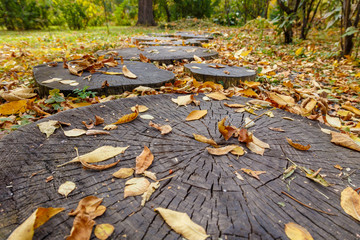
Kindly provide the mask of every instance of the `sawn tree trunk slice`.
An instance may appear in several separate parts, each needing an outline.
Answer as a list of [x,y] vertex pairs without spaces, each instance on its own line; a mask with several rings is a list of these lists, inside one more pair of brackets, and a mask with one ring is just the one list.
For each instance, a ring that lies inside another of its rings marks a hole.
[[169,64],[175,61],[181,61],[185,59],[190,61],[194,59],[194,55],[208,59],[217,57],[218,53],[212,50],[204,48],[188,46],[152,46],[141,49],[135,48],[130,48],[116,49],[105,51],[100,51],[95,54],[100,55],[107,55],[117,53],[117,56],[113,56],[118,59],[122,56],[124,60],[139,60],[140,53],[152,61],[157,61],[161,63]]
[[136,37],[132,37],[131,40],[132,43],[145,42],[161,41],[168,42],[176,40],[176,38],[168,37],[162,37],[154,36],[156,37],[143,36],[140,36]]
[[[130,123],[119,125],[118,129],[110,131],[111,135],[89,136],[67,138],[59,128],[48,140],[35,124],[30,124],[7,136],[0,143],[0,151],[2,158],[0,172],[0,238],[4,239],[38,207],[63,207],[67,210],[57,215],[35,231],[34,239],[62,240],[70,231],[74,218],[66,215],[71,209],[75,209],[80,199],[92,194],[104,199],[103,204],[108,208],[104,215],[95,219],[97,223],[109,223],[116,227],[111,239],[182,239],[180,235],[171,230],[161,217],[153,209],[161,207],[187,213],[193,221],[204,227],[212,239],[287,239],[284,230],[284,224],[294,222],[306,228],[315,239],[355,239],[359,231],[359,223],[343,211],[340,205],[340,193],[348,185],[347,180],[337,176],[340,171],[334,168],[335,164],[355,170],[360,168],[359,153],[330,143],[330,136],[322,132],[317,123],[281,110],[274,110],[274,119],[265,115],[255,121],[255,126],[250,128],[256,137],[270,145],[271,149],[266,150],[263,157],[248,150],[244,156],[237,157],[231,154],[220,156],[210,155],[205,148],[210,146],[194,140],[193,133],[200,134],[213,139],[220,145],[239,144],[236,138],[225,141],[218,130],[217,122],[227,116],[231,125],[240,126],[246,117],[255,118],[248,113],[235,113],[233,109],[224,106],[224,101],[203,101],[201,95],[195,97],[202,102],[199,106],[178,107],[171,100],[179,95],[155,95],[135,98],[121,99],[101,104],[65,111],[42,120],[59,120],[72,123],[72,127],[64,127],[64,130],[83,127],[81,122],[98,115],[104,118],[106,124],[114,122],[121,116],[129,113],[132,106],[141,104],[150,108],[145,114],[153,115],[155,123],[172,125],[173,131],[167,135],[161,135],[159,131],[148,126],[149,121],[139,117]],[[173,173],[175,177],[161,182],[160,188],[156,190],[144,207],[140,208],[141,196],[123,198],[125,179],[112,179],[111,174],[123,167],[135,167],[135,159],[146,145],[156,157],[148,170],[157,173],[158,179],[166,177]],[[105,145],[120,147],[130,146],[123,155],[115,157],[122,160],[116,167],[102,171],[84,170],[78,162],[58,168],[56,166],[77,157],[73,147],[77,146],[81,155]],[[326,188],[308,179],[297,169],[292,182],[282,180],[282,171],[290,165],[286,157],[302,166],[314,169],[322,168],[322,172],[333,186]],[[66,181],[76,182],[77,188],[66,198],[57,193],[58,187]],[[207,115],[201,120],[186,122],[185,117],[195,109],[208,109]],[[283,195],[282,191],[288,192],[298,200],[313,207],[338,215],[331,216],[309,209]],[[312,145],[309,151],[298,151],[287,143],[285,137],[289,137],[297,142]],[[242,173],[241,167],[264,172],[258,180]],[[250,99],[234,97],[228,103],[245,103]],[[357,172],[351,176],[352,183],[358,186],[360,182]],[[281,127],[285,132],[270,131],[268,127]],[[233,172],[239,171],[244,180],[239,180]],[[53,175],[53,180],[46,184],[45,179]],[[291,117],[294,121],[284,120],[284,116]]]
[[[40,94],[41,96],[48,95],[49,90],[56,88],[65,94],[70,94],[75,89],[82,89],[86,86],[89,86],[88,90],[94,91],[101,95],[121,94],[125,91],[130,91],[139,86],[158,87],[174,79],[174,75],[172,72],[159,69],[154,65],[152,64],[133,61],[125,61],[124,63],[130,71],[136,75],[137,79],[132,79],[128,78],[123,75],[111,75],[100,73],[96,73],[90,74],[90,72],[84,72],[81,77],[71,74],[68,69],[64,69],[61,62],[55,67],[49,67],[45,64],[34,67],[33,71],[34,73],[34,77],[39,88]],[[42,83],[42,82],[54,78],[61,78],[64,80],[75,80],[80,84],[76,86],[72,86],[58,82],[46,83]],[[99,70],[109,72],[122,72],[123,65],[119,62],[119,66],[108,68],[109,69],[103,68]],[[110,86],[102,88],[102,85],[106,80],[109,85]],[[83,78],[92,75],[91,80],[89,81]]]
[[192,63],[184,65],[185,70],[193,75],[197,80],[202,81],[210,81],[222,84],[226,88],[239,85],[240,81],[254,81],[256,77],[255,71],[241,67],[232,66],[232,67],[224,65],[218,64],[218,66],[223,66],[220,68],[214,68],[209,66],[216,66],[216,64],[207,64],[195,63]]
[[141,42],[137,43],[140,45],[149,46],[181,46],[185,45],[190,46],[201,46],[202,44],[202,42],[208,42],[208,39],[204,39],[198,38],[200,39],[190,39],[173,41],[167,42],[168,41],[152,42]]

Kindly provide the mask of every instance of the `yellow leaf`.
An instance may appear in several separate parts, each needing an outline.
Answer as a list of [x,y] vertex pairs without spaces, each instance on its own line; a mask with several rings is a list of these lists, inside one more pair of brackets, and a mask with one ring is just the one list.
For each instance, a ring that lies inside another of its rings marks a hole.
[[26,219],[23,223],[14,230],[8,238],[8,240],[30,240],[32,239],[34,234],[34,230],[39,227],[45,223],[52,217],[60,212],[64,210],[64,208],[38,208],[38,209],[34,211],[30,217]]
[[244,155],[245,151],[244,150],[241,146],[237,146],[239,147],[234,148],[230,153],[234,155],[240,156]]
[[298,56],[302,55],[304,52],[304,48],[302,47],[300,48],[295,51],[295,55]]
[[213,92],[209,94],[206,94],[206,96],[215,100],[225,100],[226,98],[226,100],[230,99],[226,97],[223,93],[219,92]]
[[96,225],[94,232],[95,236],[99,239],[101,240],[105,240],[110,236],[111,236],[114,231],[114,226],[113,226],[110,224],[98,224],[100,225]]
[[332,117],[328,115],[327,114],[325,118],[327,123],[331,126],[335,128],[341,128],[341,123],[340,119],[336,117]]
[[254,91],[251,89],[245,89],[247,90],[242,90],[238,91],[238,93],[248,97],[258,97],[258,94]]
[[245,81],[243,84],[251,88],[256,88],[262,84],[260,82],[256,82],[250,81],[251,82]]
[[91,105],[91,103],[87,102],[78,102],[80,103],[69,102],[69,105],[73,107],[73,108],[77,108]]
[[104,161],[113,157],[117,156],[117,155],[125,152],[125,150],[130,146],[124,147],[123,147],[103,146],[102,146],[91,152],[80,156],[75,158],[70,161],[63,164],[56,166],[59,167],[64,166],[64,165],[75,162],[80,162],[80,160],[87,163],[94,163]]
[[[146,112],[149,108],[144,105],[138,105],[138,107],[139,113]],[[132,106],[134,107],[131,107],[131,111],[135,112],[136,110],[136,106]]]
[[132,168],[122,168],[120,169],[116,172],[111,175],[114,176],[114,177],[124,179],[129,177],[132,176],[135,170]]
[[7,103],[0,105],[0,114],[3,115],[10,115],[14,114],[23,113],[26,111],[27,107],[27,101],[29,100],[18,100],[20,101],[15,101],[8,103]]
[[195,110],[191,112],[190,113],[186,118],[186,121],[190,121],[197,120],[202,118],[207,114],[207,110]]
[[293,222],[292,222],[285,224],[285,232],[287,236],[288,236],[290,240],[313,240],[313,238],[309,232],[306,229],[299,225]]
[[58,193],[66,197],[73,191],[76,187],[75,183],[70,181],[66,181],[66,182],[60,185],[58,191]]
[[122,69],[124,76],[128,78],[135,79],[138,77],[130,71],[126,66],[127,65],[123,65]]
[[114,123],[111,123],[114,125],[126,123],[130,122],[134,120],[138,117],[139,113],[139,109],[137,108],[136,108],[134,113],[128,114],[123,116]]
[[37,124],[41,132],[46,134],[47,138],[53,134],[56,129],[60,127],[59,121],[54,120],[51,120]]
[[352,106],[348,105],[342,105],[342,109],[343,108],[350,111],[359,116],[360,116],[360,110]]
[[160,187],[160,183],[157,181],[152,183],[151,183],[148,188],[146,192],[143,193],[142,197],[141,206],[144,206],[146,202],[147,201],[149,200],[151,196],[155,191],[157,189]]
[[124,199],[125,198],[129,196],[134,196],[141,195],[146,192],[150,184],[150,183],[146,178],[142,177],[143,178],[133,178],[129,180],[125,183],[124,195]]
[[83,129],[71,129],[73,130],[65,131],[64,132],[65,136],[70,137],[76,137],[86,134],[87,131]]
[[340,133],[332,131],[331,133],[332,137],[331,142],[337,145],[339,145],[348,148],[358,151],[360,151],[360,144],[356,143],[351,137],[345,134]]
[[359,221],[360,221],[360,197],[358,193],[350,187],[348,187],[344,189],[341,194],[341,206],[346,213],[354,218]]
[[308,103],[303,107],[305,108],[302,108],[302,114],[305,115],[310,113],[315,107],[317,103],[318,102],[314,99],[310,99]]
[[295,100],[290,96],[278,94],[273,92],[269,92],[269,98],[273,101],[277,103],[280,107],[283,106],[290,106],[290,107],[295,105]]
[[224,118],[220,121],[218,123],[218,128],[220,133],[222,134],[226,141],[232,137],[235,132],[237,132],[238,129],[232,126],[225,126],[226,117]]
[[155,211],[159,212],[162,217],[169,226],[176,232],[181,235],[185,238],[189,240],[204,240],[210,236],[206,234],[206,233],[203,227],[193,222],[190,218],[186,213],[179,212],[168,209],[162,208],[156,208]]
[[204,136],[196,134],[193,134],[195,140],[197,140],[197,141],[209,144],[215,147],[217,147],[218,146],[216,142],[212,139],[209,139]]
[[221,148],[209,148],[209,147],[205,149],[212,155],[216,155],[219,156],[221,155],[225,155],[231,151],[235,149],[240,146],[234,145],[228,145],[230,146],[226,146]]
[[360,79],[360,73],[359,71],[356,75],[355,73],[355,77],[359,77]]

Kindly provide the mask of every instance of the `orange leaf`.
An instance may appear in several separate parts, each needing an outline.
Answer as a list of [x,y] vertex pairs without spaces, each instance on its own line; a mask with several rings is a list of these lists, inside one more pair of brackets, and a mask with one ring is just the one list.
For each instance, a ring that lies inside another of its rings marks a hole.
[[226,117],[219,122],[218,123],[218,128],[220,132],[224,137],[226,141],[230,138],[232,137],[232,135],[238,131],[238,129],[232,126],[226,126],[224,125],[226,120]]
[[125,115],[123,116],[114,123],[112,123],[113,125],[126,123],[130,122],[134,120],[138,117],[139,111],[138,107],[135,107],[135,112],[130,114]]
[[90,215],[85,213],[85,208],[82,208],[78,214],[76,216],[74,220],[72,230],[71,228],[70,236],[67,237],[66,240],[71,240],[86,239],[90,239],[93,227],[95,225],[95,221],[92,219]]
[[213,146],[213,147],[217,147],[218,146],[216,142],[212,139],[209,139],[204,136],[196,134],[193,134],[195,140],[201,142],[209,144]]
[[25,112],[27,108],[27,101],[29,100],[18,100],[20,101],[15,101],[8,103],[7,103],[0,105],[0,114],[3,115],[10,115],[14,114],[21,113]]
[[263,174],[267,172],[265,171],[254,171],[250,169],[241,168],[242,171],[247,174],[259,180],[260,180],[258,176],[261,174]]
[[359,116],[360,116],[360,110],[352,106],[348,105],[342,105],[342,109],[343,108],[350,111]]
[[191,112],[190,113],[186,118],[186,121],[191,121],[200,119],[206,115],[207,114],[207,110],[195,110]]
[[262,84],[260,82],[256,82],[250,81],[251,82],[245,81],[243,84],[251,88],[256,88]]
[[290,106],[290,107],[295,105],[295,100],[290,96],[278,94],[273,92],[269,92],[268,94],[270,99],[276,103],[281,107]]
[[348,148],[358,151],[360,151],[360,145],[355,142],[351,137],[345,134],[340,133],[332,131],[331,133],[332,137],[331,142],[337,145],[339,145]]
[[95,121],[94,125],[96,126],[101,124],[104,123],[104,119],[102,117],[95,115]]
[[136,157],[136,165],[135,172],[136,174],[140,174],[144,172],[152,163],[154,159],[154,157],[150,150],[147,146],[144,146],[144,149],[140,155]]
[[122,70],[125,77],[132,79],[136,79],[138,77],[130,71],[126,66],[127,65],[123,65]]
[[258,97],[258,94],[254,91],[251,89],[247,89],[245,90],[241,90],[237,92],[245,96],[250,97]]
[[149,59],[142,54],[140,52],[139,58],[140,56],[140,61],[145,63],[149,63],[150,61],[150,59]]
[[170,133],[172,130],[171,126],[169,125],[162,125],[156,124],[151,121],[149,122],[149,126],[153,127],[161,132],[162,136],[163,135]]
[[103,199],[95,196],[88,196],[80,200],[76,209],[71,211],[68,215],[70,216],[74,216],[80,213],[81,209],[85,208],[85,213],[87,214],[91,214],[95,212],[101,203]]
[[286,137],[287,142],[293,147],[299,150],[305,151],[310,149],[311,145],[309,145],[309,144],[305,146],[298,143],[294,143],[291,139],[287,138]]

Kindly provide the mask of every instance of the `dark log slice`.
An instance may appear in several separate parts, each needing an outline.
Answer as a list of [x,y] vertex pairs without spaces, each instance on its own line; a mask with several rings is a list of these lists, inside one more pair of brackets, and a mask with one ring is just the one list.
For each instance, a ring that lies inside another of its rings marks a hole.
[[143,36],[139,36],[137,37],[132,37],[131,40],[132,43],[142,42],[146,42],[161,41],[172,41],[176,40],[176,38],[166,37],[160,37],[154,36],[156,37]]
[[173,35],[175,35],[175,37],[179,37],[184,39],[195,38],[201,38],[214,39],[214,38],[212,34],[198,34],[191,32],[177,32]]
[[[84,72],[81,77],[71,74],[68,69],[64,69],[61,62],[55,67],[48,67],[46,64],[37,66],[33,69],[35,79],[40,91],[40,96],[48,95],[49,90],[57,88],[58,89],[65,94],[71,94],[74,89],[82,89],[86,86],[89,86],[88,90],[94,91],[101,95],[121,94],[125,91],[131,91],[138,86],[159,87],[168,82],[174,79],[174,74],[168,71],[159,69],[153,64],[134,61],[125,61],[124,63],[131,72],[135,74],[138,78],[134,79],[127,78],[123,75],[111,75],[100,73],[96,73],[90,74],[90,72]],[[76,86],[72,86],[58,82],[44,83],[42,82],[53,78],[61,78],[64,80],[75,80],[80,84]],[[105,68],[100,69],[101,71],[112,72],[122,72],[122,65],[119,61],[119,65],[115,67]],[[110,86],[103,88],[101,87],[105,80]],[[83,78],[91,75],[91,80],[89,81]]]
[[[60,128],[47,139],[34,122],[3,138],[0,142],[1,165],[0,172],[0,238],[4,239],[38,207],[65,207],[66,211],[57,215],[35,231],[34,239],[62,240],[70,231],[74,218],[66,215],[71,209],[75,209],[80,199],[92,194],[105,199],[103,203],[107,208],[106,214],[94,220],[98,223],[109,223],[116,227],[112,239],[139,239],[183,239],[172,230],[154,210],[154,208],[161,207],[187,213],[193,221],[204,227],[212,239],[287,239],[284,230],[284,223],[295,222],[306,228],[315,239],[355,239],[359,231],[359,223],[343,211],[340,205],[340,193],[348,184],[347,179],[338,177],[340,171],[332,167],[336,164],[357,171],[351,176],[352,184],[359,186],[359,153],[330,143],[330,136],[321,132],[317,123],[281,110],[274,110],[274,118],[263,116],[255,121],[255,126],[250,128],[256,137],[270,145],[271,149],[266,150],[263,157],[248,150],[244,156],[238,157],[231,154],[220,156],[212,156],[204,149],[210,145],[193,140],[193,133],[204,135],[222,145],[239,144],[235,137],[225,142],[217,128],[218,121],[227,116],[231,125],[240,126],[246,117],[255,118],[248,113],[237,113],[223,105],[223,101],[202,101],[203,94],[195,97],[202,102],[199,106],[178,107],[171,100],[179,95],[156,95],[142,97],[122,99],[62,112],[40,121],[57,120],[69,122],[73,125],[63,129],[82,128],[81,122],[98,115],[104,118],[106,124],[114,122],[121,116],[130,112],[130,107],[141,103],[150,109],[146,112],[155,118],[153,122],[172,125],[171,134],[161,135],[159,131],[148,126],[149,121],[139,117],[130,123],[119,125],[118,129],[110,131],[111,135],[89,136],[67,138]],[[169,176],[170,169],[176,177],[161,182],[160,188],[156,190],[144,207],[140,209],[141,196],[123,198],[126,179],[116,179],[112,181],[111,174],[121,168],[135,167],[135,159],[142,151],[145,145],[149,147],[155,158],[148,170],[157,174],[158,179]],[[124,154],[110,160],[121,159],[120,163],[114,168],[102,171],[84,170],[78,162],[59,168],[55,166],[77,157],[73,147],[77,146],[81,155],[105,145],[120,147],[130,146]],[[282,180],[282,172],[290,165],[286,158],[290,158],[299,165],[314,169],[322,168],[321,173],[327,175],[326,179],[335,186],[326,188],[308,179],[298,169],[291,182]],[[66,198],[57,193],[58,187],[66,181],[76,182],[77,188]],[[338,216],[331,216],[311,210],[284,196],[281,191],[288,192],[300,201]],[[194,109],[208,109],[208,114],[201,120],[186,122],[185,117]],[[285,137],[289,137],[297,142],[312,145],[309,151],[298,151],[287,143]],[[265,171],[258,180],[242,173],[241,168]],[[244,104],[250,99],[233,97],[230,102]],[[286,132],[271,131],[268,127],[282,127]],[[235,171],[239,172],[245,180],[236,178]],[[46,184],[45,179],[51,175],[55,178]],[[284,120],[284,116],[291,117],[294,121]]]
[[254,81],[256,77],[256,71],[252,70],[241,67],[221,65],[220,63],[216,65],[223,67],[219,68],[210,67],[210,66],[217,66],[214,64],[191,63],[184,65],[185,70],[193,75],[197,80],[202,81],[210,81],[215,82],[221,84],[226,88],[239,85],[241,81]]
[[105,51],[100,51],[95,54],[100,55],[107,55],[117,53],[117,56],[113,55],[115,58],[120,59],[120,56],[122,56],[124,60],[138,60],[140,53],[152,61],[157,61],[161,63],[169,64],[175,61],[181,61],[185,59],[191,61],[194,59],[194,55],[208,59],[214,58],[218,56],[218,53],[212,50],[204,48],[188,46],[152,46],[141,49],[135,48],[130,48],[116,49]]

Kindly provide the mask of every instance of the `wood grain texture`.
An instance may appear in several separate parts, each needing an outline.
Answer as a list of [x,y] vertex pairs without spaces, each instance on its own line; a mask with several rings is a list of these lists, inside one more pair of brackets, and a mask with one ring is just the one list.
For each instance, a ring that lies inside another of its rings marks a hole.
[[203,41],[204,42],[208,42],[208,39],[204,39],[198,38],[200,39],[193,39],[179,40],[167,42],[168,41],[162,42],[164,41],[158,42],[149,42],[151,41],[145,42],[139,42],[138,45],[151,46],[181,46],[185,45],[190,46],[202,46]]
[[254,81],[256,77],[256,74],[254,70],[247,69],[242,67],[229,66],[218,64],[225,67],[221,68],[213,68],[208,66],[212,65],[215,66],[215,64],[190,63],[185,65],[184,66],[185,71],[191,73],[197,80],[202,81],[210,81],[215,82],[221,84],[226,88],[239,85],[241,81]]
[[[122,75],[110,75],[99,73],[90,74],[90,72],[84,72],[81,77],[70,74],[69,70],[63,68],[62,63],[60,63],[55,67],[49,67],[45,64],[34,67],[33,71],[35,80],[37,84],[41,96],[48,95],[49,90],[56,88],[58,89],[66,95],[71,94],[74,89],[82,89],[86,86],[89,86],[88,90],[94,91],[101,95],[121,94],[125,91],[131,91],[138,86],[159,87],[168,82],[174,79],[174,75],[172,72],[159,69],[153,64],[131,61],[125,61],[124,63],[130,71],[136,75],[137,79],[130,79]],[[52,78],[58,78],[76,80],[80,84],[76,86],[65,85],[58,82],[55,82],[43,84],[42,82]],[[119,64],[117,67],[105,68],[99,70],[110,72],[122,72],[122,64]],[[109,87],[101,88],[104,81],[108,81]],[[85,80],[83,78],[92,74],[91,81]]]
[[[147,106],[149,110],[145,113],[154,116],[153,122],[172,125],[172,132],[162,136],[159,131],[148,126],[149,121],[139,118],[129,123],[120,125],[108,135],[67,138],[59,128],[48,140],[35,124],[30,124],[3,138],[0,142],[1,165],[0,172],[0,239],[5,238],[38,207],[66,207],[65,212],[59,214],[35,231],[34,239],[62,240],[70,231],[74,218],[66,215],[71,209],[75,209],[79,200],[88,195],[93,195],[104,198],[103,204],[107,207],[106,214],[94,220],[98,223],[109,223],[116,227],[111,239],[183,239],[179,235],[172,231],[159,215],[154,212],[154,208],[161,207],[187,213],[194,222],[202,226],[213,239],[287,239],[284,230],[284,223],[295,222],[308,230],[315,239],[356,239],[360,231],[358,222],[343,212],[340,203],[340,193],[348,184],[347,180],[338,177],[339,171],[332,166],[336,164],[356,171],[351,177],[353,185],[359,186],[360,153],[330,143],[330,136],[321,132],[317,123],[281,110],[274,111],[275,117],[271,119],[265,115],[255,121],[255,126],[250,128],[256,137],[270,145],[271,149],[265,151],[264,156],[254,154],[248,150],[244,156],[238,157],[230,154],[222,156],[212,156],[204,149],[210,145],[193,140],[193,133],[200,134],[213,139],[220,145],[239,144],[235,138],[225,142],[217,128],[217,122],[227,115],[231,125],[240,126],[246,117],[255,118],[247,113],[237,113],[223,105],[223,101],[215,101],[207,102],[202,100],[203,94],[195,97],[202,102],[199,106],[178,107],[170,100],[178,95],[158,95],[116,100],[101,104],[65,111],[42,120],[47,121],[51,119],[71,122],[72,126],[63,129],[82,128],[81,121],[98,115],[104,118],[106,124],[116,121],[120,116],[130,113],[130,107],[139,104]],[[149,147],[155,158],[148,170],[157,173],[158,178],[168,177],[171,169],[176,176],[163,182],[143,208],[139,208],[141,201],[141,196],[123,198],[126,179],[112,179],[111,174],[121,168],[135,167],[135,159],[145,146]],[[60,168],[55,166],[76,157],[74,146],[78,147],[80,155],[105,145],[120,147],[131,145],[124,154],[109,161],[121,160],[117,167],[99,172],[82,169],[79,163],[70,164]],[[282,173],[289,164],[286,158],[290,158],[299,165],[314,169],[322,168],[327,180],[336,185],[325,188],[311,181],[298,171],[294,175],[289,191],[286,182],[282,180]],[[58,187],[66,181],[76,182],[77,188],[66,198],[57,193]],[[298,200],[313,207],[336,214],[338,216],[330,216],[309,209],[281,194],[282,190],[288,192]],[[191,111],[207,109],[208,113],[202,120],[189,122],[184,120]],[[291,137],[294,141],[311,144],[310,151],[297,151],[286,142],[286,137]],[[241,168],[267,172],[260,176],[260,181],[242,173]],[[231,103],[245,104],[249,99],[232,96]],[[270,131],[268,127],[281,127],[285,132]],[[238,179],[234,173],[236,169],[245,180]],[[52,174],[54,181],[46,183],[45,179]],[[283,116],[292,117],[294,121],[284,120]],[[30,178],[35,171],[40,173]],[[284,207],[279,206],[279,202],[285,203]],[[328,198],[318,192],[325,194]]]
[[132,43],[142,42],[146,42],[163,41],[172,41],[176,40],[176,38],[168,37],[156,36],[152,37],[146,36],[139,36],[135,37],[132,37],[131,40]]
[[176,37],[179,37],[184,39],[195,38],[201,38],[214,39],[214,36],[211,34],[197,34],[193,32],[177,32],[173,35]]
[[190,61],[194,60],[194,55],[207,59],[216,58],[218,55],[218,53],[212,50],[204,48],[188,46],[152,46],[141,49],[135,48],[130,48],[116,49],[105,51],[99,51],[95,54],[100,55],[105,55],[109,52],[117,52],[119,55],[114,57],[120,59],[120,56],[122,56],[124,60],[139,60],[140,53],[152,61],[157,61],[161,63],[169,64],[175,61],[182,61],[184,58]]

